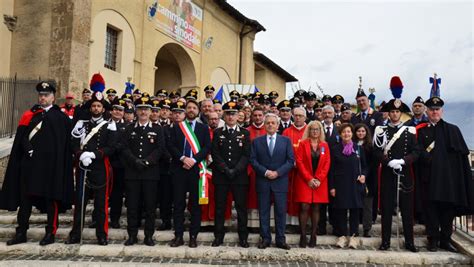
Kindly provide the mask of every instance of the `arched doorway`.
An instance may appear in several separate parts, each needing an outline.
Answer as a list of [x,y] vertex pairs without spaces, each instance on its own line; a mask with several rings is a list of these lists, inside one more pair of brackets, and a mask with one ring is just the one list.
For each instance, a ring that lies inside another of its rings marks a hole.
[[218,90],[222,85],[231,83],[231,81],[230,77],[225,69],[221,67],[218,67],[214,69],[211,74],[210,83],[212,85]]
[[187,92],[190,89],[196,87],[196,72],[191,58],[182,46],[172,43],[168,43],[161,47],[158,52],[155,61],[156,70],[155,71],[155,77],[154,90],[155,94],[159,90],[164,89],[168,91],[176,90],[180,90],[182,94]]

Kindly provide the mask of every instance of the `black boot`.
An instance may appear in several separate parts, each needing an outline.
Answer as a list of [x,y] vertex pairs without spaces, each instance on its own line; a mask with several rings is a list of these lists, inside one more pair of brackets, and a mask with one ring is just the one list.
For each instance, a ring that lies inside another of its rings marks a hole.
[[17,232],[14,237],[6,242],[6,244],[7,246],[14,245],[22,243],[26,243],[27,241],[26,232]]
[[97,242],[98,240],[98,245],[104,246],[108,245],[108,242],[106,237],[98,237]]
[[138,240],[136,235],[129,235],[129,238],[125,241],[124,245],[126,246],[130,246],[135,244],[139,241]]
[[218,247],[223,244],[223,239],[221,238],[215,238],[211,245],[213,247]]
[[80,237],[73,235],[70,234],[68,238],[65,242],[65,244],[76,244],[80,243]]
[[410,251],[415,253],[419,251],[415,245],[413,244],[415,243],[406,243],[405,246],[406,249]]
[[178,247],[184,245],[184,242],[183,237],[176,237],[171,241],[170,246],[173,247]]
[[440,242],[439,248],[440,248],[447,251],[452,252],[457,252],[457,250],[449,241],[447,242]]
[[385,251],[389,249],[390,247],[390,242],[384,241],[382,241],[381,246],[380,244],[379,250]]
[[431,252],[436,252],[438,249],[438,243],[436,239],[432,238],[429,238],[428,236],[428,241],[427,250]]
[[144,244],[148,246],[154,246],[155,244],[154,239],[153,241],[153,236],[151,235],[149,236],[145,236],[144,240]]
[[111,228],[116,229],[120,229],[120,225],[119,220],[111,220],[110,225]]
[[54,243],[55,241],[55,235],[51,233],[46,233],[42,240],[41,240],[39,244],[42,246],[48,245]]

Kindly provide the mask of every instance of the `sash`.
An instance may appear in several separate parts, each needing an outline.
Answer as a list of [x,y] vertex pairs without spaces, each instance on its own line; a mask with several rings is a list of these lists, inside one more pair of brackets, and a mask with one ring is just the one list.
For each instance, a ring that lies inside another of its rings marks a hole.
[[406,126],[402,126],[394,135],[390,141],[389,142],[384,149],[384,155],[387,155],[389,150],[390,150],[394,143],[399,139],[401,135],[405,130],[408,127]]
[[97,133],[102,126],[108,123],[108,121],[104,120],[91,130],[91,131],[85,138],[81,143],[80,148],[82,151],[84,147],[89,141],[90,141],[95,134],[97,134]]
[[[208,186],[209,181],[212,177],[212,171],[208,168],[205,159],[204,161],[198,162],[199,172],[199,185],[198,189],[199,197],[199,205],[205,205],[209,203],[209,184]],[[178,124],[187,141],[190,145],[193,153],[195,156],[201,149],[200,144],[195,134],[190,125],[187,121],[183,121]]]
[[41,128],[42,126],[42,122],[44,121],[42,121],[38,123],[32,130],[29,135],[29,141],[31,141],[31,140]]

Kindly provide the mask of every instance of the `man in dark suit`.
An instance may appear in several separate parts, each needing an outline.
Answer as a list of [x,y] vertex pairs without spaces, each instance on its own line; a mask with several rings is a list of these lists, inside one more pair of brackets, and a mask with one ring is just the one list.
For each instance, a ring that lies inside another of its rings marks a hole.
[[[322,108],[323,120],[322,124],[325,136],[325,139],[329,146],[330,152],[336,144],[339,143],[339,137],[337,128],[334,122],[335,111],[333,105],[327,105]],[[334,215],[331,203],[332,197],[330,197],[330,204],[320,204],[320,219],[318,223],[318,235],[324,235],[327,233],[326,229],[326,225],[328,220],[328,212],[329,214],[329,220],[333,228],[333,234],[337,235],[337,229],[334,222]]]
[[214,233],[215,239],[211,245],[215,247],[220,246],[223,242],[225,233],[224,228],[224,218],[228,192],[232,190],[232,195],[235,202],[235,207],[237,211],[239,241],[239,245],[245,248],[249,246],[247,240],[248,235],[247,224],[247,198],[249,179],[247,173],[247,167],[250,154],[250,135],[248,130],[239,127],[237,123],[238,105],[234,102],[229,102],[223,105],[225,126],[215,130],[212,145],[213,173],[213,183],[215,187],[214,193],[215,203],[215,229]]
[[270,221],[270,208],[273,195],[276,235],[276,247],[288,250],[291,248],[287,245],[285,238],[285,232],[287,205],[288,179],[288,173],[294,165],[294,157],[292,145],[290,139],[286,137],[278,135],[277,131],[279,123],[277,115],[269,112],[265,117],[264,121],[266,134],[255,139],[252,144],[250,161],[256,173],[256,190],[258,194],[258,201],[260,224],[260,229],[261,241],[257,248],[264,249],[270,246],[271,242]]
[[314,110],[316,102],[316,94],[313,92],[310,91],[305,93],[304,97],[306,109],[306,115],[307,119],[306,122],[309,123],[309,122],[317,119],[316,115]]
[[[193,248],[197,247],[197,236],[200,230],[201,218],[201,208],[199,205],[199,182],[200,178],[199,173],[199,163],[207,158],[210,147],[210,136],[208,126],[196,121],[199,112],[198,103],[193,99],[188,99],[185,109],[186,111],[186,120],[180,123],[175,123],[174,127],[169,129],[169,135],[168,150],[171,155],[172,159],[170,170],[172,174],[173,188],[173,195],[174,213],[173,218],[175,230],[175,236],[170,245],[172,247],[177,247],[184,244],[183,238],[184,228],[184,211],[186,207],[186,193],[189,192],[190,209],[191,217],[190,234],[189,247]],[[192,138],[195,136],[200,148],[195,150],[195,148],[190,142],[188,138]],[[185,137],[186,129],[191,129],[195,134]]]
[[372,137],[376,126],[382,126],[384,121],[382,113],[376,111],[370,107],[370,103],[368,98],[362,88],[360,88],[357,93],[356,98],[357,105],[360,112],[353,116],[353,123],[355,124],[359,123],[363,123],[367,125],[371,132]]

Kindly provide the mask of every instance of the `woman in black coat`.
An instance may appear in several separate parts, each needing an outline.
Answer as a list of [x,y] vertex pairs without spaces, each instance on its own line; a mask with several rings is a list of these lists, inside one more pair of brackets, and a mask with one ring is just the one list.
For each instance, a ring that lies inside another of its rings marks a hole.
[[[363,206],[363,196],[365,193],[365,188],[366,164],[363,150],[358,149],[358,145],[352,142],[354,130],[353,125],[344,123],[339,127],[339,132],[342,142],[335,145],[331,151],[331,175],[329,178],[329,185],[330,193],[334,198],[334,210],[336,218],[336,224],[340,235],[337,241],[337,246],[344,248],[347,244],[352,248],[356,248],[359,244],[358,235],[359,213]],[[347,222],[347,216],[348,210],[350,214],[349,220],[350,228],[348,232]],[[346,236],[350,236],[349,243]]]
[[377,172],[378,162],[374,155],[374,149],[372,143],[372,137],[368,126],[362,123],[360,123],[355,125],[354,130],[355,133],[353,139],[358,146],[360,150],[363,150],[365,158],[367,165],[367,173],[365,181],[367,188],[366,194],[363,202],[364,206],[362,212],[362,218],[364,234],[363,237],[370,237],[370,232],[372,225],[374,210],[375,208],[375,214],[377,214],[378,193]]

